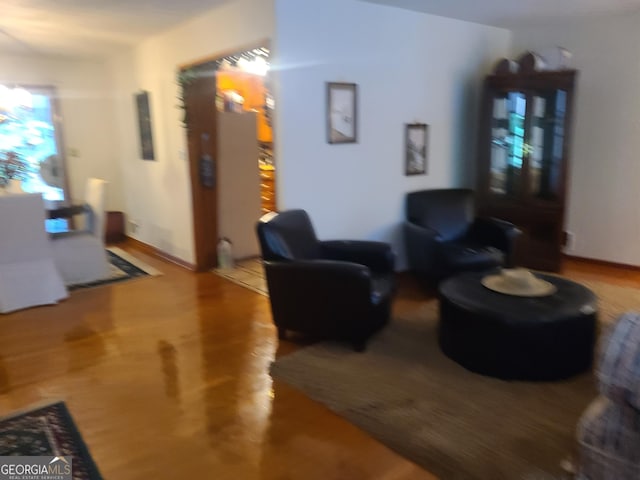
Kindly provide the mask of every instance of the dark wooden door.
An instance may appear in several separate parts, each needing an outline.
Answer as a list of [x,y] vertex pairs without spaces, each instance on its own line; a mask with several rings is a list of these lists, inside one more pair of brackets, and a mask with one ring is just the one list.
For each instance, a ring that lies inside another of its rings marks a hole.
[[187,128],[192,197],[196,271],[206,271],[216,266],[217,262],[216,247],[217,243],[218,205],[216,178],[217,168],[216,162],[217,154],[216,142],[217,134],[215,96],[216,98],[216,85],[215,70],[199,69],[197,76],[184,86],[185,121]]

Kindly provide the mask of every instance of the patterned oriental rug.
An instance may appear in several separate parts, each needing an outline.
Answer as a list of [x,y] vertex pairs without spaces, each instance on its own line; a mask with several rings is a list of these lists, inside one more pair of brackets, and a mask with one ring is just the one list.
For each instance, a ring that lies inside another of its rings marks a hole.
[[[387,327],[371,341],[365,353],[355,353],[347,345],[329,342],[319,343],[280,358],[271,366],[274,378],[294,386],[367,432],[389,447],[443,479],[493,479],[570,479],[561,467],[561,462],[575,454],[575,431],[578,420],[585,408],[596,396],[593,374],[589,372],[565,381],[545,383],[510,382],[471,373],[442,354],[437,343],[438,306],[434,300],[425,303],[415,310],[393,319]],[[598,295],[600,330],[607,329],[623,311],[640,310],[640,290],[595,282],[582,282]]]
[[110,270],[108,276],[103,279],[87,283],[70,285],[66,287],[71,291],[79,289],[105,285],[129,280],[150,275],[153,276],[161,275],[160,271],[143,262],[127,252],[117,247],[108,247],[106,251],[110,265]]
[[0,456],[72,456],[72,475],[74,480],[101,480],[102,478],[64,402],[53,404],[0,419]]

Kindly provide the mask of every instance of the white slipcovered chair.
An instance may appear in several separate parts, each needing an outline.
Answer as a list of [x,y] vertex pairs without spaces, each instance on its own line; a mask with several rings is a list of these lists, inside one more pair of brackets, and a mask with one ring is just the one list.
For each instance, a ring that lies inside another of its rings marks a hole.
[[106,278],[109,273],[109,264],[105,250],[104,240],[105,228],[105,207],[106,181],[95,178],[88,178],[85,195],[85,220],[83,229],[51,234],[54,259],[58,269],[67,285],[87,283]]
[[54,262],[52,249],[45,228],[45,206],[41,194],[8,194],[0,196],[0,254],[0,312],[5,313],[33,306],[54,304],[68,296],[63,280]]

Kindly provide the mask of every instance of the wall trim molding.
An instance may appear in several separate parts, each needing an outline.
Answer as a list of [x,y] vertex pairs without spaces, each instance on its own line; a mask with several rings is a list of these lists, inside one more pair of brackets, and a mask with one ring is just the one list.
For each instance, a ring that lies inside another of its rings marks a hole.
[[563,257],[566,259],[578,261],[590,264],[611,267],[624,269],[636,271],[640,271],[640,266],[636,265],[614,262],[603,260],[590,258],[571,255],[567,254],[563,254]]
[[196,266],[170,254],[158,248],[141,241],[130,236],[126,236],[126,242],[132,245],[136,248],[148,254],[153,255],[187,269],[191,271],[196,271]]

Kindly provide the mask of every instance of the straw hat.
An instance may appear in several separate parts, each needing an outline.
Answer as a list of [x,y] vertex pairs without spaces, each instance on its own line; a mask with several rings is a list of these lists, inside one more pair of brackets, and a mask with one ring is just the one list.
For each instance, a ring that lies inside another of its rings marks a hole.
[[513,269],[503,269],[500,274],[486,276],[480,281],[485,287],[497,292],[509,295],[529,297],[538,297],[551,295],[556,292],[557,288],[551,283],[536,277],[531,271],[523,268],[515,268]]

